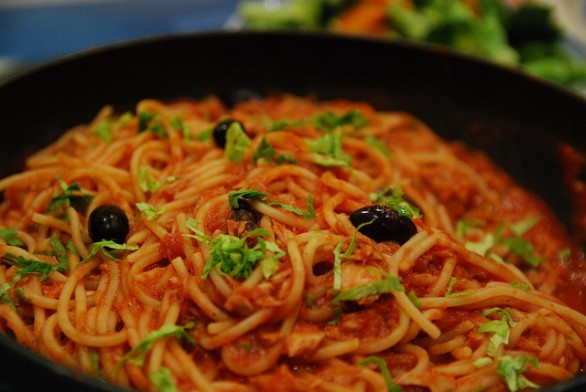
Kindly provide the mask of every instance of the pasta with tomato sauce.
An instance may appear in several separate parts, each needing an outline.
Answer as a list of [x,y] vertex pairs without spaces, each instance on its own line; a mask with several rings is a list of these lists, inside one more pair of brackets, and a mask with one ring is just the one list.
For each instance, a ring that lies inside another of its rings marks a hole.
[[28,158],[25,170],[0,180],[4,199],[0,207],[0,329],[21,344],[71,368],[121,386],[146,391],[247,391],[251,390],[372,391],[514,391],[554,384],[578,375],[586,359],[586,311],[578,278],[572,292],[561,284],[584,263],[581,251],[545,204],[520,186],[481,154],[457,142],[446,142],[416,118],[404,113],[378,111],[365,102],[330,101],[280,94],[227,106],[216,97],[170,102],[143,99],[132,113],[118,113],[106,106],[93,121],[70,130],[57,141]]

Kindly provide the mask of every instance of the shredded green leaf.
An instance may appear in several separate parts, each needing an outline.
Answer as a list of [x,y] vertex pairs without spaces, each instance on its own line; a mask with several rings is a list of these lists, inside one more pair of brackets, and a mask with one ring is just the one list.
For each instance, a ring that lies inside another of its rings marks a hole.
[[69,185],[62,179],[58,179],[61,190],[62,191],[52,198],[45,212],[54,214],[61,213],[66,208],[70,206],[80,213],[85,214],[86,211],[94,196],[89,194],[83,193],[79,184],[73,183]]
[[105,118],[100,121],[96,126],[94,130],[95,135],[102,139],[106,144],[110,144],[112,141],[112,133],[113,133],[111,125],[111,121],[109,118]]
[[138,245],[130,244],[119,244],[113,241],[109,240],[102,240],[104,241],[93,242],[90,253],[81,262],[85,262],[93,257],[101,251],[105,256],[113,260],[117,260],[118,259],[107,250],[121,251],[126,250],[136,250],[139,248]]
[[258,200],[264,200],[268,195],[268,194],[256,191],[252,189],[237,189],[239,190],[231,191],[228,195],[228,201],[231,208],[239,208],[239,200],[247,199]]
[[391,157],[391,152],[386,142],[370,134],[366,134],[365,137],[366,142],[373,146],[383,153],[383,155],[387,157]]
[[385,188],[381,191],[377,193],[373,193],[370,195],[372,202],[381,203],[396,211],[399,215],[404,216],[410,219],[417,218],[421,218],[421,214],[418,208],[404,199],[404,193],[402,189],[399,185],[393,185]]
[[69,265],[67,251],[77,254],[77,252],[73,246],[71,240],[68,244],[67,249],[58,237],[50,237],[49,241],[52,251],[47,254],[54,256],[57,260],[57,271],[61,272],[65,272],[69,271]]
[[165,139],[168,135],[166,130],[164,126],[158,121],[160,114],[151,111],[145,110],[138,113],[138,132],[149,131]]
[[244,158],[245,153],[251,145],[251,141],[239,123],[235,121],[228,128],[226,135],[226,143],[224,153],[225,156],[230,162],[237,163],[241,162]]
[[151,171],[147,165],[141,165],[138,170],[138,181],[140,189],[144,192],[154,193],[160,189],[161,185],[159,181],[154,177]]
[[497,372],[505,382],[511,392],[515,392],[527,388],[540,388],[540,386],[530,381],[523,375],[527,370],[527,364],[530,364],[535,367],[538,367],[539,363],[537,358],[526,355],[521,355],[514,357],[507,355],[500,357],[496,369]]
[[502,315],[501,319],[495,319],[480,325],[476,332],[481,333],[493,333],[489,341],[487,352],[489,356],[494,357],[496,356],[498,348],[502,345],[509,344],[510,328],[514,326],[515,322],[513,321],[511,313],[507,310],[495,307],[495,308],[488,309],[483,312],[483,316],[487,316],[492,313],[496,312]]
[[468,290],[460,292],[453,292],[453,290],[457,282],[457,278],[455,277],[451,277],[449,281],[448,286],[445,293],[445,297],[447,298],[454,297],[467,296],[471,294],[471,291]]
[[528,283],[523,282],[519,282],[514,280],[515,281],[511,281],[511,286],[515,288],[520,289],[524,291],[530,291],[532,288],[530,284]]
[[154,384],[158,391],[159,392],[176,392],[177,390],[174,383],[172,379],[171,371],[165,367],[161,367],[158,372],[153,372],[155,371],[149,373],[149,377],[150,381]]
[[9,290],[14,287],[14,283],[9,283],[7,282],[0,285],[0,304],[2,304],[9,305],[12,309],[16,310],[16,307],[10,295],[10,294]]
[[315,210],[313,202],[313,196],[310,194],[307,199],[306,204],[306,211],[302,211],[302,210],[294,206],[281,203],[277,202],[269,202],[266,204],[273,206],[279,206],[285,210],[301,216],[305,219],[310,219],[315,218]]
[[188,128],[187,127],[180,117],[178,115],[173,117],[169,120],[169,122],[170,126],[177,131],[181,133],[184,139],[185,140],[189,140],[191,139],[191,135]]
[[410,300],[414,305],[417,309],[421,309],[422,306],[416,294],[412,289],[407,295]]
[[[210,257],[205,264],[201,279],[205,279],[214,267],[219,271],[233,277],[248,278],[259,261],[261,262],[261,270],[267,279],[278,270],[278,265],[277,260],[285,256],[285,252],[280,249],[276,244],[265,240],[261,237],[269,237],[271,233],[262,229],[251,230],[245,237],[240,238],[225,234],[221,234],[214,238],[207,241],[211,248]],[[253,236],[258,236],[258,243],[250,249],[247,239]],[[272,252],[269,256],[264,255],[267,252]],[[205,239],[198,235],[198,239]]]
[[307,144],[312,152],[316,153],[316,157],[314,158],[314,162],[320,165],[329,167],[332,166],[348,166],[351,161],[351,157],[347,155],[343,152],[343,135],[339,132],[335,133],[328,133],[317,139],[313,140],[307,140]]
[[191,343],[195,343],[194,339],[185,331],[195,326],[195,322],[190,322],[182,326],[176,325],[165,325],[157,330],[152,331],[140,342],[120,359],[116,365],[117,368],[127,361],[138,366],[143,366],[145,358],[153,343],[158,340],[162,340],[168,337],[174,337],[180,340],[184,339]]
[[50,273],[57,270],[58,265],[48,263],[15,255],[14,254],[6,253],[3,257],[3,261],[8,264],[17,267],[17,271],[16,276],[13,281],[17,281],[28,275],[35,274],[41,275],[40,280],[45,282],[48,278]]
[[359,366],[367,366],[373,363],[377,365],[380,369],[384,380],[387,386],[387,392],[402,392],[401,386],[393,382],[390,372],[385,361],[381,358],[377,356],[370,356],[356,363]]
[[9,228],[5,229],[1,229],[0,232],[0,238],[4,239],[8,245],[14,246],[21,247],[25,245],[18,237],[18,232],[14,229]]
[[370,269],[374,272],[376,272],[384,276],[383,279],[357,286],[338,294],[331,302],[336,305],[343,301],[355,301],[372,295],[389,293],[394,292],[404,292],[404,287],[400,282],[402,278],[389,275],[387,272],[379,269]]
[[356,130],[368,125],[368,120],[359,110],[353,109],[341,115],[328,111],[318,114],[315,118],[315,124],[320,129],[329,132],[333,131],[340,127],[349,126]]
[[143,202],[138,202],[140,203],[136,203],[136,207],[137,207],[139,211],[143,212],[146,216],[148,220],[153,220],[165,213],[165,208],[160,209],[158,210],[154,207],[147,203]]

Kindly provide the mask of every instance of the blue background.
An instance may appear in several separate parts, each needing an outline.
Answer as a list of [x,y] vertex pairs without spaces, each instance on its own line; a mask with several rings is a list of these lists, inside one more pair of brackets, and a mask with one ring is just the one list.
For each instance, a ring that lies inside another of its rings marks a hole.
[[46,61],[70,53],[96,46],[134,38],[158,34],[215,29],[220,29],[235,12],[238,0],[100,0],[70,1],[60,0],[41,1],[27,0],[0,0],[0,69],[0,76],[8,71]]

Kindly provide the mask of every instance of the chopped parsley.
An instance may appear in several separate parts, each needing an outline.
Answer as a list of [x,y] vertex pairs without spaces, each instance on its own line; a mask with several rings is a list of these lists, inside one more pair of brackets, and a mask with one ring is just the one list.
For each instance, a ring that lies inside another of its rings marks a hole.
[[342,292],[337,295],[332,301],[333,305],[338,305],[343,301],[356,301],[372,295],[389,293],[394,292],[404,292],[404,287],[400,282],[402,278],[398,277],[392,276],[385,271],[372,268],[368,270],[384,275],[383,279],[363,284]]
[[307,140],[307,144],[312,152],[316,153],[316,157],[314,159],[314,163],[327,167],[334,166],[348,166],[351,161],[351,157],[347,155],[343,152],[343,135],[338,132],[338,134],[334,133],[328,133],[317,139],[313,140]]
[[230,162],[237,163],[241,162],[244,158],[245,153],[251,145],[251,141],[240,124],[235,120],[228,128],[226,135],[226,143],[224,153],[225,156]]
[[149,192],[153,193],[157,191],[161,188],[161,184],[153,175],[151,171],[147,165],[141,165],[138,170],[138,178],[139,188],[144,192]]
[[315,210],[313,200],[313,196],[310,194],[307,199],[306,204],[306,210],[304,211],[297,207],[290,205],[277,202],[269,202],[266,204],[273,206],[278,206],[282,208],[287,211],[291,212],[304,218],[305,219],[310,219],[315,218]]
[[16,307],[13,301],[9,291],[14,285],[14,283],[7,283],[9,282],[1,284],[0,287],[0,304],[3,304],[8,305],[16,311]]
[[386,142],[370,134],[366,134],[365,137],[366,142],[373,146],[383,153],[383,155],[387,157],[391,157],[391,152]]
[[187,127],[180,117],[178,116],[173,116],[169,121],[170,126],[177,131],[181,133],[184,139],[185,140],[189,140],[191,139],[191,135]]
[[8,264],[17,268],[16,276],[13,281],[17,281],[29,275],[34,274],[41,275],[40,280],[45,282],[48,278],[50,273],[57,270],[59,266],[57,265],[23,257],[8,253],[3,256],[3,261]]
[[396,211],[399,215],[404,216],[410,219],[417,218],[421,218],[420,210],[411,203],[404,199],[404,193],[402,189],[399,185],[393,185],[384,188],[383,190],[377,193],[373,193],[370,195],[372,202],[383,204]]
[[537,358],[526,355],[521,355],[514,357],[507,355],[500,357],[496,369],[496,371],[501,377],[511,392],[515,392],[527,388],[540,388],[540,386],[530,381],[523,375],[527,370],[527,365],[530,364],[535,367],[538,367],[539,363]]
[[165,325],[157,330],[152,331],[137,345],[123,356],[116,365],[117,368],[122,364],[127,361],[138,366],[143,366],[145,358],[153,343],[157,340],[162,340],[168,337],[174,337],[178,339],[184,339],[194,344],[194,339],[185,331],[194,327],[195,323],[191,322],[182,326],[176,325]]
[[367,366],[372,363],[376,364],[381,370],[381,374],[386,383],[388,392],[402,392],[401,386],[393,382],[390,372],[385,361],[381,358],[377,356],[370,356],[356,363],[359,366]]
[[457,282],[457,278],[455,277],[451,277],[449,281],[448,286],[446,290],[445,295],[446,298],[455,297],[467,296],[471,294],[471,291],[468,290],[460,292],[453,292],[453,290]]
[[340,127],[349,126],[357,130],[367,125],[368,125],[368,120],[360,111],[353,109],[341,115],[328,111],[318,114],[315,118],[315,125],[320,129],[327,132],[333,131]]
[[160,367],[159,371],[155,372],[154,371],[149,373],[149,377],[150,381],[154,384],[158,392],[176,392],[177,390],[174,383],[172,379],[171,372],[168,368],[164,367]]
[[519,282],[514,280],[510,283],[512,287],[525,291],[530,291],[532,288],[530,284],[529,283],[521,282]]
[[412,289],[407,295],[409,299],[414,305],[417,309],[421,309],[422,306],[416,294]]
[[152,220],[155,219],[165,213],[165,208],[164,208],[158,210],[151,205],[147,203],[143,202],[138,202],[140,203],[136,203],[136,207],[137,207],[139,211],[143,212],[146,216],[148,220]]
[[495,312],[501,314],[501,319],[497,319],[489,321],[479,326],[477,330],[478,333],[493,333],[493,334],[489,341],[487,352],[490,357],[495,357],[498,349],[501,345],[505,345],[509,343],[510,328],[516,324],[513,320],[510,311],[496,307],[486,310],[481,314],[485,317]]
[[136,250],[139,248],[138,245],[130,244],[119,244],[113,241],[109,240],[102,240],[104,241],[94,242],[92,245],[90,253],[80,262],[84,262],[88,260],[93,257],[101,251],[106,257],[113,260],[117,260],[117,258],[108,251],[111,250],[117,251],[128,250]]
[[112,130],[111,121],[109,118],[105,118],[100,121],[96,126],[94,130],[95,135],[102,139],[106,144],[110,144],[112,141],[112,135],[113,131]]
[[94,196],[89,194],[83,193],[79,184],[76,183],[68,184],[62,179],[57,180],[62,191],[52,198],[46,210],[47,213],[57,214],[63,212],[64,209],[70,206],[80,213],[85,214],[86,211]]
[[[187,223],[187,227],[196,235],[185,235],[206,243],[211,247],[210,256],[205,265],[202,274],[202,279],[206,279],[214,266],[220,272],[233,277],[248,278],[259,261],[260,267],[264,277],[268,279],[278,270],[279,266],[278,260],[285,256],[285,252],[279,248],[277,244],[261,237],[271,236],[268,231],[261,229],[252,230],[245,236],[241,238],[226,234],[220,234],[213,238],[196,229],[198,222],[190,218]],[[254,236],[258,237],[257,243],[251,248],[248,243],[249,238]],[[265,254],[269,251],[269,255]]]
[[248,199],[260,200],[264,200],[268,195],[268,194],[260,192],[250,189],[240,189],[235,191],[231,191],[228,195],[228,201],[231,208],[239,208],[239,200]]
[[13,246],[21,247],[25,245],[19,238],[18,236],[18,232],[14,229],[8,228],[4,229],[0,229],[0,237],[1,238],[6,241],[7,244]]
[[278,164],[288,163],[291,164],[297,164],[297,162],[294,158],[281,154],[277,155],[277,153],[273,146],[268,143],[264,137],[255,152],[252,159],[255,164],[260,159],[264,159],[268,163],[274,162]]
[[138,113],[138,132],[149,131],[165,139],[168,136],[165,128],[158,120],[160,116],[159,114],[151,111],[145,110]]
[[[533,216],[528,218],[508,225],[508,227],[515,236],[503,238],[503,233],[505,228],[504,224],[500,223],[494,233],[487,233],[484,237],[477,241],[467,241],[464,245],[468,250],[493,259],[500,262],[504,261],[497,255],[490,252],[493,247],[500,244],[505,245],[510,252],[521,257],[526,263],[533,267],[537,267],[544,262],[544,259],[535,254],[533,245],[528,241],[521,237],[540,220],[540,217]],[[459,234],[457,225],[457,230],[456,234],[462,238],[466,233],[463,228]]]

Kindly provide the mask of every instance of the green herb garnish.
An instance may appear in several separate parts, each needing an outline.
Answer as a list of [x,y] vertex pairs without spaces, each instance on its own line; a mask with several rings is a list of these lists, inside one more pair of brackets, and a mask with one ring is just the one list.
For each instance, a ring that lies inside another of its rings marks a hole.
[[168,337],[174,337],[178,339],[184,339],[191,343],[195,342],[193,338],[185,331],[195,326],[195,322],[190,322],[182,326],[174,325],[164,325],[159,329],[151,332],[138,344],[121,358],[116,365],[117,368],[122,364],[127,361],[138,366],[143,366],[145,358],[153,343],[157,340],[162,340]]
[[380,368],[382,376],[386,383],[388,392],[402,392],[401,386],[393,382],[391,375],[386,363],[382,358],[375,356],[370,356],[356,363],[359,366],[367,366],[372,363],[376,364]]

